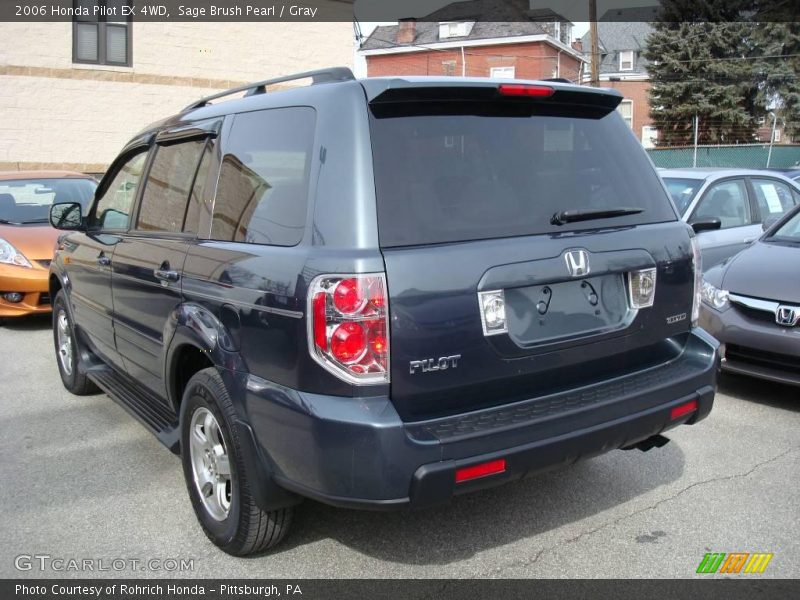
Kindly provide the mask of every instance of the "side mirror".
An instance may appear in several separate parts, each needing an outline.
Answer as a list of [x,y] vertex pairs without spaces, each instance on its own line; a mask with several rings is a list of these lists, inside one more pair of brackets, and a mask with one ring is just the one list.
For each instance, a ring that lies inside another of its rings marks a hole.
[[762,224],[762,231],[766,232],[769,229],[774,225],[780,220],[780,216],[770,216],[765,219]]
[[74,202],[61,203],[53,204],[50,209],[49,220],[51,225],[56,229],[69,231],[80,230],[84,229],[84,221],[82,215],[82,208],[81,204]]
[[721,220],[718,218],[707,218],[699,220],[690,223],[695,233],[699,233],[705,231],[719,230],[721,227]]

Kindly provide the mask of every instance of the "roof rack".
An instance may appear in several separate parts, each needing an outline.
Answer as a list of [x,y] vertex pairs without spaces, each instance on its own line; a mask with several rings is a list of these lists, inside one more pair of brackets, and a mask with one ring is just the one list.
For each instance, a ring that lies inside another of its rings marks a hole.
[[355,78],[351,70],[346,67],[336,67],[327,69],[315,70],[281,77],[247,84],[220,92],[200,99],[185,107],[181,113],[206,106],[210,101],[241,92],[246,92],[245,96],[252,96],[266,93],[266,87],[270,85],[308,78],[312,79],[312,85],[323,83],[354,80]]

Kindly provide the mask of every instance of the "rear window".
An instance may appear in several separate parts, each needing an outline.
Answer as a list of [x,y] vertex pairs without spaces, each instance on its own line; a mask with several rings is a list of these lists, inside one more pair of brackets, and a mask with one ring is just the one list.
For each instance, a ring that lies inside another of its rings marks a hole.
[[309,176],[315,128],[315,110],[308,107],[292,107],[260,111],[236,115],[219,175],[211,232],[212,239],[292,247],[300,242],[305,230],[307,211]]
[[[458,107],[461,114],[441,114],[441,105],[436,105],[436,114],[420,114],[419,106],[405,114],[398,110],[373,112],[371,123],[381,245],[386,247],[463,241],[631,225],[676,220],[676,215],[647,156],[615,110],[601,118],[580,118],[573,110],[569,116],[507,115],[482,105],[476,114],[464,114],[463,105]],[[643,209],[641,213],[617,218],[553,225],[549,221],[556,212],[577,209],[605,209],[622,207]]]

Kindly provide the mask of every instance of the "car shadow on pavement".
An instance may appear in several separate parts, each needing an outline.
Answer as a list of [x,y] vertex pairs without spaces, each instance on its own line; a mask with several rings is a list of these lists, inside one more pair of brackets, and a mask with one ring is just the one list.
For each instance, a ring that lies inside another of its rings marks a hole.
[[793,386],[759,379],[731,373],[722,373],[719,379],[719,392],[739,398],[746,401],[800,413],[800,388]]
[[4,330],[15,331],[38,331],[52,328],[52,319],[51,314],[42,314],[38,315],[32,315],[24,317],[5,318],[0,326],[0,333]]
[[373,512],[339,509],[308,500],[297,507],[291,534],[275,552],[287,551],[328,537],[358,552],[384,561],[420,565],[443,565],[466,559],[488,549],[499,547],[588,518],[676,480],[681,476],[685,464],[683,452],[677,444],[673,443],[645,454],[637,450],[619,451],[495,488],[455,497],[449,505],[421,511]]

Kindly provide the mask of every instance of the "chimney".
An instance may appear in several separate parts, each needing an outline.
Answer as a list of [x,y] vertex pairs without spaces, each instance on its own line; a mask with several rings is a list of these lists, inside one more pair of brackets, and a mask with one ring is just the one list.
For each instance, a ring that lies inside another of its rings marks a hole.
[[416,37],[416,21],[413,17],[399,20],[399,26],[396,40],[397,44],[407,45],[413,43]]
[[573,41],[571,45],[573,49],[580,53],[583,53],[582,41],[581,39],[577,39]]

